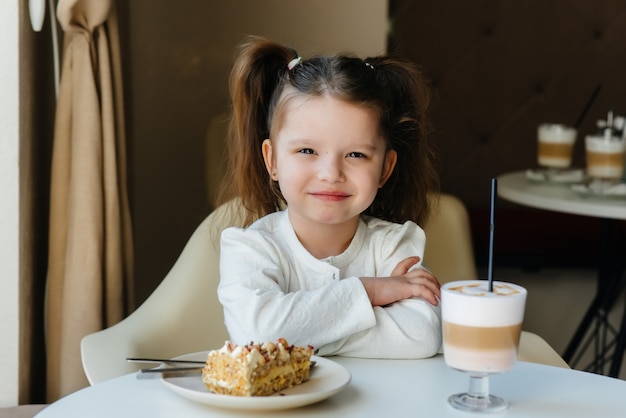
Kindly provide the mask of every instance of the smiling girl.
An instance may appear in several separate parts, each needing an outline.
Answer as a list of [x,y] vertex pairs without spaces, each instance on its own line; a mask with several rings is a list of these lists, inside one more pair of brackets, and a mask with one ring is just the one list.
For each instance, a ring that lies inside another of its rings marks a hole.
[[383,358],[415,358],[432,356],[439,350],[441,341],[438,280],[422,266],[426,235],[418,225],[429,215],[431,196],[439,189],[425,115],[429,102],[428,89],[419,71],[408,63],[386,56],[365,59],[344,55],[300,59],[292,49],[262,38],[251,38],[241,47],[230,78],[233,113],[229,141],[230,171],[225,189],[240,198],[249,216],[246,228],[228,228],[222,233],[219,296],[230,336],[235,344],[276,340],[281,337],[296,345],[314,345],[320,354]]

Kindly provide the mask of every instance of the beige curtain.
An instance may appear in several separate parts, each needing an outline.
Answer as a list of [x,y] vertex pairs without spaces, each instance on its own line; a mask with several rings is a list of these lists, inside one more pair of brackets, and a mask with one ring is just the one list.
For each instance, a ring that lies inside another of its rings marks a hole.
[[87,385],[80,361],[80,342],[83,336],[115,324],[127,314],[132,298],[132,243],[126,184],[126,160],[119,45],[115,0],[60,0],[57,7],[57,16],[64,33],[61,76],[56,113],[52,162],[48,273],[46,305],[47,400],[51,402]]

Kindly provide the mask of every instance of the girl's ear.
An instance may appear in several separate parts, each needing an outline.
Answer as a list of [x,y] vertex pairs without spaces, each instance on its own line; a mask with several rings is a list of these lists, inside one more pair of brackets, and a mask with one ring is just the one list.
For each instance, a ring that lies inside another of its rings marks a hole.
[[388,150],[386,153],[380,180],[379,184],[379,188],[382,188],[391,175],[395,167],[397,160],[397,152],[394,150]]
[[278,181],[278,176],[274,166],[274,160],[272,144],[270,139],[265,139],[262,144],[262,153],[264,161],[267,171],[270,176],[271,180]]

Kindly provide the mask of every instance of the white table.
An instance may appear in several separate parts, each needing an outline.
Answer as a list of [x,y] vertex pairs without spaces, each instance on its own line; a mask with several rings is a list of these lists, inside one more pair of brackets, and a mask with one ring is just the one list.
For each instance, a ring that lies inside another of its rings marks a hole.
[[[608,375],[618,377],[626,344],[626,307],[620,328],[616,333],[608,321],[608,315],[614,304],[623,280],[623,254],[615,253],[611,240],[611,231],[616,221],[626,220],[626,199],[611,197],[598,197],[582,195],[571,188],[571,184],[532,181],[527,179],[526,172],[520,171],[498,176],[498,196],[515,203],[533,208],[578,215],[602,218],[601,261],[598,274],[596,295],[593,300],[564,353],[563,358],[574,367],[587,348],[596,350],[593,361],[587,369],[603,373],[605,363],[611,359]],[[592,325],[596,326],[587,340],[583,341]],[[613,342],[603,338],[608,334],[613,334]],[[589,250],[594,250],[591,242]],[[614,355],[609,355],[611,348]]]
[[[469,379],[465,374],[448,368],[441,355],[430,359],[418,360],[379,360],[336,357],[330,358],[348,369],[352,375],[352,382],[336,395],[319,403],[292,410],[250,413],[215,408],[193,402],[169,390],[159,379],[139,380],[133,374],[113,379],[79,391],[50,405],[38,414],[37,418],[110,417],[118,418],[133,417],[183,417],[188,418],[280,416],[325,417],[467,417],[473,415],[455,410],[446,403],[449,394],[466,391]],[[518,362],[510,372],[491,377],[491,392],[509,399],[512,405],[505,413],[507,417],[584,417],[623,418],[626,414],[626,381],[584,372],[530,363]]]
[[606,198],[600,198],[581,195],[573,190],[569,184],[555,183],[544,183],[528,180],[524,171],[519,171],[498,176],[498,195],[502,198],[525,206],[552,211],[593,217],[626,220],[626,199]]

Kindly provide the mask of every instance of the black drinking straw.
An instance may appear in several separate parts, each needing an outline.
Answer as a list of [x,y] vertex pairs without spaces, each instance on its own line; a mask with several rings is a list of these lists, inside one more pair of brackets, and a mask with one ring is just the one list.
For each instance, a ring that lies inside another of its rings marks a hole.
[[593,92],[591,96],[588,100],[586,104],[578,118],[574,126],[577,129],[579,129],[581,124],[596,98],[601,89],[601,84],[598,84]]
[[491,189],[490,212],[490,228],[489,245],[488,268],[488,288],[489,292],[493,292],[493,257],[494,243],[495,221],[495,209],[497,190],[497,179],[492,177],[491,182]]

